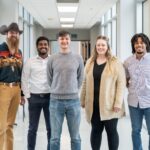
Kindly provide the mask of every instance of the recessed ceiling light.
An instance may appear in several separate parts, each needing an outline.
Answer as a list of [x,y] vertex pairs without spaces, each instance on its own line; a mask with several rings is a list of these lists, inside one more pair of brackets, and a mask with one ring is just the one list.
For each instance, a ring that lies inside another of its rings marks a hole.
[[74,22],[75,20],[75,18],[60,18],[60,22]]
[[61,12],[77,12],[78,7],[76,6],[58,6],[58,11]]
[[61,27],[68,28],[72,28],[73,26],[73,24],[61,24]]

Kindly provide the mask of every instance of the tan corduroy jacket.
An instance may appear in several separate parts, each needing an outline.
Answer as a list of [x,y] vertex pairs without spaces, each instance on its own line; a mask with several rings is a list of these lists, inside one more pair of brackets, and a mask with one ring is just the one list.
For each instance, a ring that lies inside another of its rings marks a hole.
[[[124,70],[122,63],[115,57],[111,57],[107,62],[102,74],[101,78],[100,91],[99,100],[100,114],[101,120],[108,120],[114,118],[119,118],[125,115],[123,98],[126,85],[125,71]],[[84,80],[82,84],[81,91],[80,99],[81,101],[81,105],[85,107],[87,121],[90,123],[91,121],[92,116],[93,112],[94,90],[94,83],[93,72],[94,62],[91,57],[87,62],[85,67],[84,76]],[[121,109],[122,110],[117,113],[113,111],[113,107],[117,107]]]

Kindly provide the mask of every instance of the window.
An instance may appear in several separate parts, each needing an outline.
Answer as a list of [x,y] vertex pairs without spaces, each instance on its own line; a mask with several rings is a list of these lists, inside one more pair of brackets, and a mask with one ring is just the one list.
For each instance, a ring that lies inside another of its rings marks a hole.
[[109,43],[112,49],[113,56],[114,55],[118,54],[117,53],[117,39],[116,41],[117,37],[117,13],[116,4],[104,14],[101,19],[101,34],[107,36],[109,39]]
[[117,50],[116,52],[117,46],[117,39],[116,41],[117,37],[117,22],[115,18],[113,21],[112,19],[112,41],[111,39],[112,45],[111,44],[112,49],[112,53],[115,55],[117,55]]
[[116,17],[117,12],[116,5],[116,3],[112,8],[112,17]]
[[22,30],[23,28],[23,33],[20,38],[20,49],[22,50],[24,61],[30,57],[31,50],[33,50],[33,44],[30,43],[33,43],[33,17],[19,4],[18,3],[19,7],[18,5],[19,12],[19,16],[18,18],[19,26]]

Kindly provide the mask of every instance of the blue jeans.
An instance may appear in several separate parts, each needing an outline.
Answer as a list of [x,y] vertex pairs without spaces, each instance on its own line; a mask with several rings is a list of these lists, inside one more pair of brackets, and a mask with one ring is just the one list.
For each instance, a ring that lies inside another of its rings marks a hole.
[[50,121],[49,108],[50,94],[31,94],[31,97],[29,99],[29,127],[27,140],[28,142],[28,150],[35,150],[36,140],[37,131],[39,123],[40,115],[42,110],[43,110],[46,126],[47,134],[47,138],[48,142],[47,146],[47,150],[50,150],[50,134],[51,136]]
[[143,117],[145,117],[146,123],[147,128],[149,136],[149,150],[150,150],[150,108],[140,109],[142,108],[129,106],[130,115],[131,119],[132,129],[132,138],[133,146],[133,150],[143,150],[142,146],[141,137],[141,131],[143,119]]
[[50,115],[51,131],[50,148],[52,150],[60,150],[60,139],[62,130],[62,126],[64,119],[65,115],[66,116],[68,127],[71,139],[71,150],[81,150],[81,141],[79,133],[79,127],[81,118],[80,109],[80,103],[79,99],[60,100],[58,99],[51,99],[50,102]]

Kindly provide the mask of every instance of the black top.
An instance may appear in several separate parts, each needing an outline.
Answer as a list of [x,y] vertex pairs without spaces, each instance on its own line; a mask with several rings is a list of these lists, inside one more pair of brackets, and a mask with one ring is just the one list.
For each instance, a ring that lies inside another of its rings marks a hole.
[[100,95],[99,91],[100,93],[100,88],[101,76],[103,71],[106,64],[106,62],[102,64],[98,65],[96,61],[94,63],[93,75],[94,79],[94,106],[99,106],[99,93]]
[[8,83],[15,82],[20,82],[21,80],[22,63],[22,55],[20,49],[18,53],[16,53],[13,55],[10,54],[7,44],[5,42],[0,45],[0,82],[4,82]]

